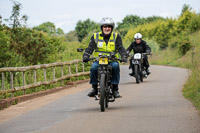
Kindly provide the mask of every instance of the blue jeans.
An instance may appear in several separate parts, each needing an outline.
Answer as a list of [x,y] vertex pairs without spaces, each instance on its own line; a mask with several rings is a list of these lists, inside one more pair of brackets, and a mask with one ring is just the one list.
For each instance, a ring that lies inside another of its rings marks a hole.
[[[113,62],[109,62],[109,65],[113,66],[112,67],[112,76],[111,83],[114,84],[119,84],[120,78],[120,72],[119,63],[115,61]],[[96,60],[92,65],[90,71],[90,84],[95,84],[99,83],[97,81],[98,68],[99,64]]]

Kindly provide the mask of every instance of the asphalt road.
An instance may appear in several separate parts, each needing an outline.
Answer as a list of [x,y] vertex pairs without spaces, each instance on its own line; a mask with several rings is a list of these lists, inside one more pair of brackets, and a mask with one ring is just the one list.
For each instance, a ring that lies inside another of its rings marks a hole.
[[[182,96],[182,88],[184,83],[188,77],[188,70],[179,68],[160,66],[152,66],[150,70],[152,74],[140,84],[136,84],[135,79],[129,76],[128,66],[121,66],[121,71],[120,92],[123,97],[109,104],[109,108],[104,112],[100,112],[98,101],[96,101],[92,98],[88,98],[86,95],[90,90],[88,82],[87,84],[89,89],[85,89],[71,94],[67,94],[55,100],[37,108],[24,113],[7,121],[0,123],[0,133],[22,133],[26,132],[31,133],[200,133],[200,117],[198,111],[193,107],[191,103]],[[43,100],[41,99],[34,104],[38,104]],[[84,84],[76,86],[81,88]]]

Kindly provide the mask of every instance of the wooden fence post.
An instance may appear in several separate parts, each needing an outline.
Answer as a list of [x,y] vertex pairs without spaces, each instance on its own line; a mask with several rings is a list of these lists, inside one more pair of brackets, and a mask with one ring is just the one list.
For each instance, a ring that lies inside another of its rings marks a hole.
[[[23,71],[23,86],[26,85],[25,75],[25,71]],[[24,89],[24,96],[26,93],[26,89]]]
[[69,74],[71,74],[71,69],[70,64],[68,65],[69,69]]
[[46,68],[43,69],[44,75],[44,81],[46,81]]
[[76,73],[78,73],[78,63],[76,63]]
[[53,81],[55,78],[55,67],[53,67]]
[[34,69],[34,83],[38,82],[37,81],[36,69],[35,71]]
[[2,73],[2,90],[6,89],[5,88],[5,76],[3,71]]
[[[61,77],[63,77],[63,66],[61,66]],[[61,82],[62,86],[64,83],[62,79]]]
[[[11,77],[10,85],[11,89],[13,90],[14,86],[13,85],[13,72],[10,72],[10,79]],[[11,93],[12,97],[14,97],[14,92],[12,90],[12,95]]]

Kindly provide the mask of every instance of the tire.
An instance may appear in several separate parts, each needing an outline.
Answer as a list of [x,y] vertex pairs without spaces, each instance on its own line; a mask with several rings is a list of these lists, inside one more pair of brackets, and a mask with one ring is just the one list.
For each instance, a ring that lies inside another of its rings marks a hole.
[[138,65],[135,65],[134,68],[135,76],[137,85],[138,84],[140,83],[140,77]]
[[100,105],[100,109],[102,113],[103,112],[105,111],[106,103],[105,90],[106,89],[105,86],[106,88],[105,83],[106,80],[105,77],[106,79],[105,74],[101,74],[100,87],[100,103],[99,101]]

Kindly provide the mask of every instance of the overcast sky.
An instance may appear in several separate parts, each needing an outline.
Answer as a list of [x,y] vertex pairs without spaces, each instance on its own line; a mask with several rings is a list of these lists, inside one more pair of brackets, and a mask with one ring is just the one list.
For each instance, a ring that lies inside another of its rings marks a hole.
[[[30,27],[36,26],[48,21],[53,22],[56,26],[56,28],[60,27],[66,33],[70,31],[75,29],[76,23],[80,20],[85,20],[88,18],[93,21],[98,22],[104,17],[112,17],[115,22],[121,22],[124,17],[128,15],[138,15],[141,17],[146,17],[155,15],[165,17],[176,17],[181,14],[181,10],[184,4],[188,4],[192,7],[195,12],[200,13],[200,0],[16,0],[23,5],[22,6],[21,14],[29,16],[27,24]],[[10,17],[12,9],[13,3],[9,0],[0,0],[0,15],[5,19]]]

